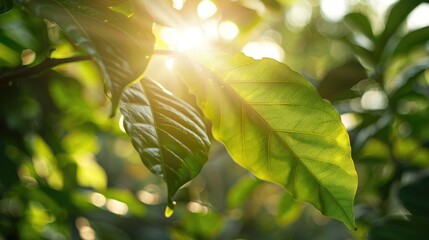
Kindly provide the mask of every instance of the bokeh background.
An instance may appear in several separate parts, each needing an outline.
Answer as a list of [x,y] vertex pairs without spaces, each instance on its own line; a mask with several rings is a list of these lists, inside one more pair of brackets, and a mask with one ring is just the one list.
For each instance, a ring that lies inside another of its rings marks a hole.
[[[164,49],[195,54],[222,52],[233,54],[241,52],[256,59],[267,57],[285,63],[308,79],[318,90],[321,95],[336,107],[350,135],[354,160],[359,176],[359,186],[355,202],[355,212],[358,230],[350,231],[341,223],[323,216],[310,205],[294,201],[287,191],[279,186],[260,181],[233,162],[223,146],[213,140],[209,161],[198,176],[175,195],[176,209],[172,218],[165,218],[166,188],[164,183],[145,168],[122,128],[120,113],[109,119],[110,105],[104,94],[102,81],[95,65],[88,61],[66,64],[19,81],[0,81],[0,239],[303,239],[402,239],[406,236],[412,239],[423,239],[428,234],[429,212],[429,172],[429,86],[429,5],[428,1],[359,0],[175,0],[165,2],[177,10],[174,15],[164,11],[157,12],[153,31],[156,37],[155,49]],[[57,25],[40,19],[17,7],[10,8],[12,1],[4,1],[0,18],[0,77],[23,66],[36,66],[50,52],[52,57],[61,58],[79,55],[81,50],[71,45]],[[193,101],[179,80],[174,57],[154,54],[146,75],[160,82],[173,93]],[[148,3],[147,7],[155,11],[158,3]],[[115,4],[125,1],[111,1]]]

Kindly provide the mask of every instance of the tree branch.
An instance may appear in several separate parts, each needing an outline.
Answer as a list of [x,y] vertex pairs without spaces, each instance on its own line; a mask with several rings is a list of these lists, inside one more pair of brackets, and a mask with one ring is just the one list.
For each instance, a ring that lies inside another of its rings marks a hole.
[[4,73],[0,74],[0,83],[6,83],[23,78],[24,77],[28,77],[42,72],[52,68],[59,65],[69,63],[81,61],[91,60],[93,57],[86,55],[84,56],[77,56],[66,58],[59,59],[53,58],[48,58],[39,64],[35,66],[31,67],[21,67],[10,70]]

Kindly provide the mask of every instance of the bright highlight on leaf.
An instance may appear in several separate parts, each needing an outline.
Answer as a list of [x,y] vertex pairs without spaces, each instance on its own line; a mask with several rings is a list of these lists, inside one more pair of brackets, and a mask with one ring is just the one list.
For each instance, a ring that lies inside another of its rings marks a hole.
[[277,183],[285,187],[296,199],[309,202],[326,215],[342,221],[351,229],[355,228],[353,209],[353,202],[357,187],[357,176],[352,159],[348,134],[341,122],[339,115],[328,102],[322,100],[312,85],[285,65],[270,59],[256,61],[243,55],[237,55],[233,57],[220,57],[202,61],[204,66],[194,65],[184,58],[180,60],[183,78],[192,93],[197,97],[198,103],[208,118],[212,121],[214,137],[223,143],[234,160],[240,165],[248,169],[260,179]]

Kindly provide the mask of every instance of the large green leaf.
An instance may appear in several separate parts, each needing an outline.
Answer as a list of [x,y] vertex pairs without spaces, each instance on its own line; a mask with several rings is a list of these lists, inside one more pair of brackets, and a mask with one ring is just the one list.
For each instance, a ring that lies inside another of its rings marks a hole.
[[191,63],[184,58],[180,62],[184,81],[196,97],[200,106],[208,118],[212,121],[214,137],[225,145],[233,159],[240,165],[254,173],[258,178],[280,184],[288,189],[296,199],[310,202],[324,214],[343,221],[349,228],[355,228],[353,209],[353,203],[357,185],[357,176],[352,159],[348,135],[340,120],[338,114],[327,101],[322,100],[310,83],[285,65],[270,59],[257,61],[240,54],[233,57],[218,57],[204,62],[205,67]]
[[152,20],[141,14],[136,14],[128,17],[109,9],[103,1],[63,0],[50,1],[46,0],[28,0],[30,1],[19,0],[23,6],[30,10],[38,16],[46,19],[59,25],[73,44],[79,47],[94,58],[102,73],[105,83],[105,89],[111,98],[114,112],[119,101],[120,96],[125,86],[141,77],[148,63],[153,50],[154,40],[151,30]]
[[172,198],[178,189],[197,175],[207,160],[210,143],[205,130],[205,126],[201,119],[199,114],[192,106],[170,94],[157,84],[149,79],[145,79],[125,90],[122,97],[122,102],[120,109],[124,117],[124,126],[143,162],[149,169],[153,173],[164,178],[168,186],[169,204],[171,210],[174,204]]

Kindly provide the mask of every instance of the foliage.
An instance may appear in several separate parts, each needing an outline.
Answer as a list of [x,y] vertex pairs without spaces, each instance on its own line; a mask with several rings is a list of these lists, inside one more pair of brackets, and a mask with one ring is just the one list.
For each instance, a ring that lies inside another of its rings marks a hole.
[[[218,10],[205,17],[199,9],[204,1],[189,0],[182,6],[173,8],[168,1],[129,1],[7,0],[0,3],[0,239],[62,239],[66,238],[101,239],[229,239],[241,238],[260,239],[343,239],[347,238],[400,239],[409,236],[424,240],[429,215],[427,203],[428,130],[428,26],[410,29],[404,26],[408,16],[425,0],[400,0],[391,6],[383,26],[378,26],[367,4],[358,5],[340,22],[326,21],[312,1],[213,1]],[[292,14],[296,5],[313,12],[306,25],[293,25],[290,19],[284,24],[282,16]],[[237,53],[241,50],[257,59],[259,55],[249,52],[251,44],[277,48],[271,59],[256,60]],[[201,31],[215,22],[218,32],[205,48],[198,42]],[[172,32],[191,34],[192,38],[182,39],[177,33],[171,42],[165,35]],[[176,200],[177,206],[172,218],[161,216],[167,204],[165,215],[172,215]],[[238,36],[232,36],[231,23],[238,28]],[[323,217],[316,210],[345,224]],[[273,182],[285,187],[285,191],[268,182]],[[111,101],[105,102],[102,88]],[[302,73],[309,81],[282,62]],[[311,208],[300,201],[311,203]]]

